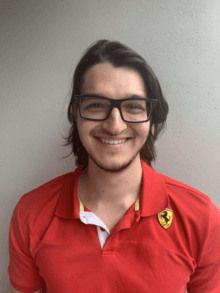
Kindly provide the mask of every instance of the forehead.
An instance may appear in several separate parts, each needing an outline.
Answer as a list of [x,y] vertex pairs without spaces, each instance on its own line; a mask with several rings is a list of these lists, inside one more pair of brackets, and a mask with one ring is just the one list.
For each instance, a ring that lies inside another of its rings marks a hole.
[[135,70],[127,67],[114,67],[111,63],[107,62],[105,63],[97,64],[92,67],[84,74],[82,86],[81,90],[81,94],[97,94],[106,96],[112,98],[121,98],[132,95],[137,95],[146,96],[145,85],[143,79],[139,73]]

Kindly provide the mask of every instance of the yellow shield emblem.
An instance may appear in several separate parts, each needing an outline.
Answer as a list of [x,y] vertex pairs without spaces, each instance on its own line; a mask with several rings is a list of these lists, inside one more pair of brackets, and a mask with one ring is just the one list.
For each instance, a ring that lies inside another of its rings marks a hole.
[[158,213],[158,218],[159,222],[164,229],[168,229],[170,226],[173,220],[173,213],[171,209],[166,209],[162,211],[163,212]]

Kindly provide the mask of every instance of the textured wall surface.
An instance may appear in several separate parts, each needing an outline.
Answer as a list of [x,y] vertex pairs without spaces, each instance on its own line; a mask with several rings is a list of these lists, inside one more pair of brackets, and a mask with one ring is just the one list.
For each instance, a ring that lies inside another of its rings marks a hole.
[[149,62],[159,79],[170,108],[166,131],[157,143],[158,157],[154,167],[157,171],[194,187],[207,194],[220,207],[220,118],[220,101],[219,97],[220,87],[220,4],[219,0],[152,0],[114,0],[110,1],[98,0],[29,1],[1,0],[0,5],[0,135],[0,189],[0,230],[0,259],[0,292],[9,292],[9,282],[7,274],[8,260],[8,228],[13,209],[22,195],[55,177],[75,169],[73,157],[63,160],[62,156],[68,155],[70,149],[62,147],[62,136],[67,134],[69,126],[66,116],[71,80],[75,65],[88,45],[101,38],[119,40],[133,48]]

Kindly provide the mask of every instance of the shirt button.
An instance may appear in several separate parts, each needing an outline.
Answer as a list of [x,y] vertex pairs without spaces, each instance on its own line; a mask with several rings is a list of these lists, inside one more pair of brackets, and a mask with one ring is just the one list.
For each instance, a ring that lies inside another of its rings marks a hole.
[[101,227],[100,228],[101,231],[105,231],[105,229]]

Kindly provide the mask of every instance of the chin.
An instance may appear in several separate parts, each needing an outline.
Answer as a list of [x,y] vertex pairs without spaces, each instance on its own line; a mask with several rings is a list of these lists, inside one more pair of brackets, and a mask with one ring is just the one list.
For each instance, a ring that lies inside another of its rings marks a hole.
[[137,155],[128,160],[120,164],[120,163],[111,164],[113,163],[107,164],[103,163],[96,160],[91,156],[89,156],[91,160],[92,160],[94,164],[102,170],[106,172],[114,173],[118,173],[121,172],[130,166],[137,156]]

